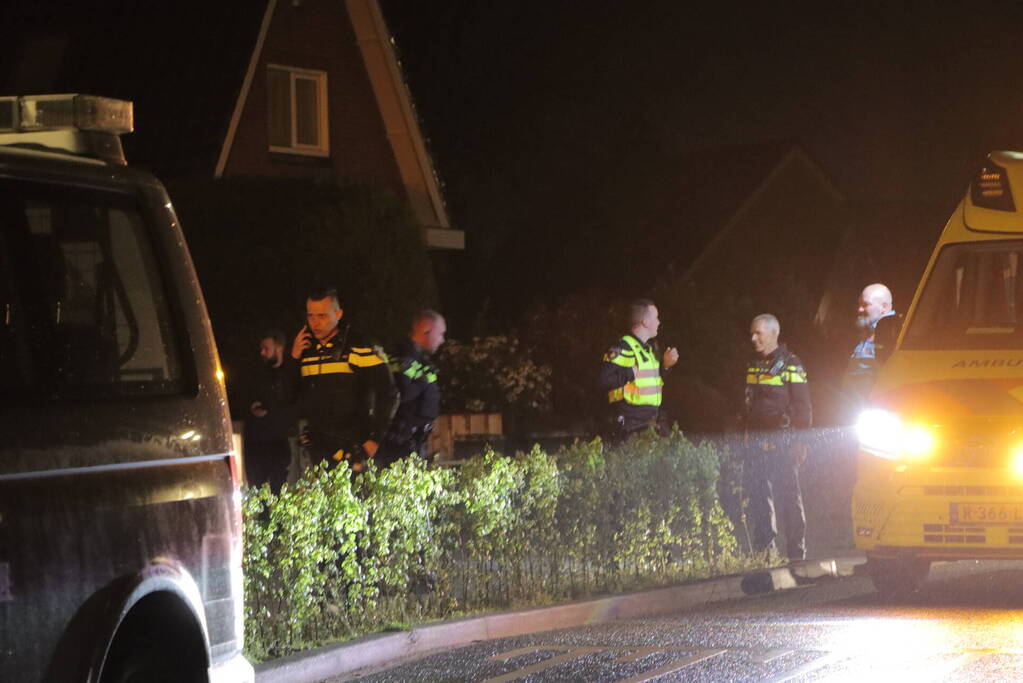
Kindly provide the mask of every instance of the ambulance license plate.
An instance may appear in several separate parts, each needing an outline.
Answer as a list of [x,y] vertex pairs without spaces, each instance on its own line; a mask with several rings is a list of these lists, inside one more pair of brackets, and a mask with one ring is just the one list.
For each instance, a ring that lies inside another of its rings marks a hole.
[[1007,503],[991,504],[969,503],[950,503],[950,519],[951,523],[968,524],[1023,524],[1023,503]]

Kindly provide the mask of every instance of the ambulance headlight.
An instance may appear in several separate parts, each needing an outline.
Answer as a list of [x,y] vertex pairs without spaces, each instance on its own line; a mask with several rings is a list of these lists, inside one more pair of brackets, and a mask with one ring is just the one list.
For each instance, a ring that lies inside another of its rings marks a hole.
[[856,425],[856,431],[862,448],[869,453],[889,459],[910,462],[923,462],[932,456],[937,446],[937,439],[932,428],[925,424],[913,423],[906,424],[896,413],[879,409],[869,409],[861,413]]
[[1019,479],[1023,479],[1023,443],[1019,443],[1012,449],[1010,456],[1010,468],[1014,475]]

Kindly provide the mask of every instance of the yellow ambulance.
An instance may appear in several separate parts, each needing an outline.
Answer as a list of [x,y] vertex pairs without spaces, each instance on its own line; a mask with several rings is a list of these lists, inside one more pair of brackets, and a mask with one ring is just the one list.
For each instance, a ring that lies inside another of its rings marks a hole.
[[879,592],[888,596],[911,592],[923,581],[933,560],[1023,558],[1023,264],[1023,152],[992,152],[970,182],[969,189],[948,222],[931,257],[900,334],[896,350],[880,372],[867,407],[856,422],[860,448],[852,509],[855,545],[866,552],[868,572]]

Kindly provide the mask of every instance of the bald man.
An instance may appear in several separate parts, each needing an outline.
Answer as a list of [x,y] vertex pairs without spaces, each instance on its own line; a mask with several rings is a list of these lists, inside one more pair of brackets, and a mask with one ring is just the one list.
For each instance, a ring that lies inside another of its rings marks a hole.
[[873,283],[864,288],[859,299],[857,313],[856,326],[860,334],[860,340],[852,352],[846,373],[844,387],[854,401],[863,402],[868,398],[880,366],[892,352],[898,335],[900,318],[893,309],[892,294],[888,287],[880,283]]
[[432,356],[444,342],[447,329],[445,320],[441,314],[433,310],[425,309],[419,311],[413,316],[408,336],[400,341],[396,353],[392,355],[391,370],[400,395],[400,402],[381,452],[375,460],[379,467],[385,467],[400,459],[414,454],[425,459],[429,458],[428,439],[441,409],[441,393],[438,381],[438,371]]

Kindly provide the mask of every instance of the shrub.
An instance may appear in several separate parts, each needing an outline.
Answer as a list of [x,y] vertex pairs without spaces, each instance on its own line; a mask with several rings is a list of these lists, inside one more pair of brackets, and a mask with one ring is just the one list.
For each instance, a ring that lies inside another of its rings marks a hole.
[[692,444],[677,430],[665,437],[645,433],[613,449],[597,441],[576,443],[552,456],[538,447],[508,458],[489,450],[457,469],[431,468],[412,458],[381,472],[374,468],[353,477],[345,464],[330,470],[314,468],[275,497],[266,487],[249,490],[245,501],[246,641],[249,656],[260,659],[393,626],[470,611],[548,603],[555,600],[631,589],[735,570],[749,561],[739,557],[731,525],[718,502],[719,453],[712,446]]
[[497,412],[511,409],[529,412],[544,411],[550,409],[550,368],[534,361],[530,350],[524,347],[515,335],[496,335],[485,337],[475,337],[468,344],[451,339],[438,351],[437,358],[444,390],[445,407],[448,412]]

